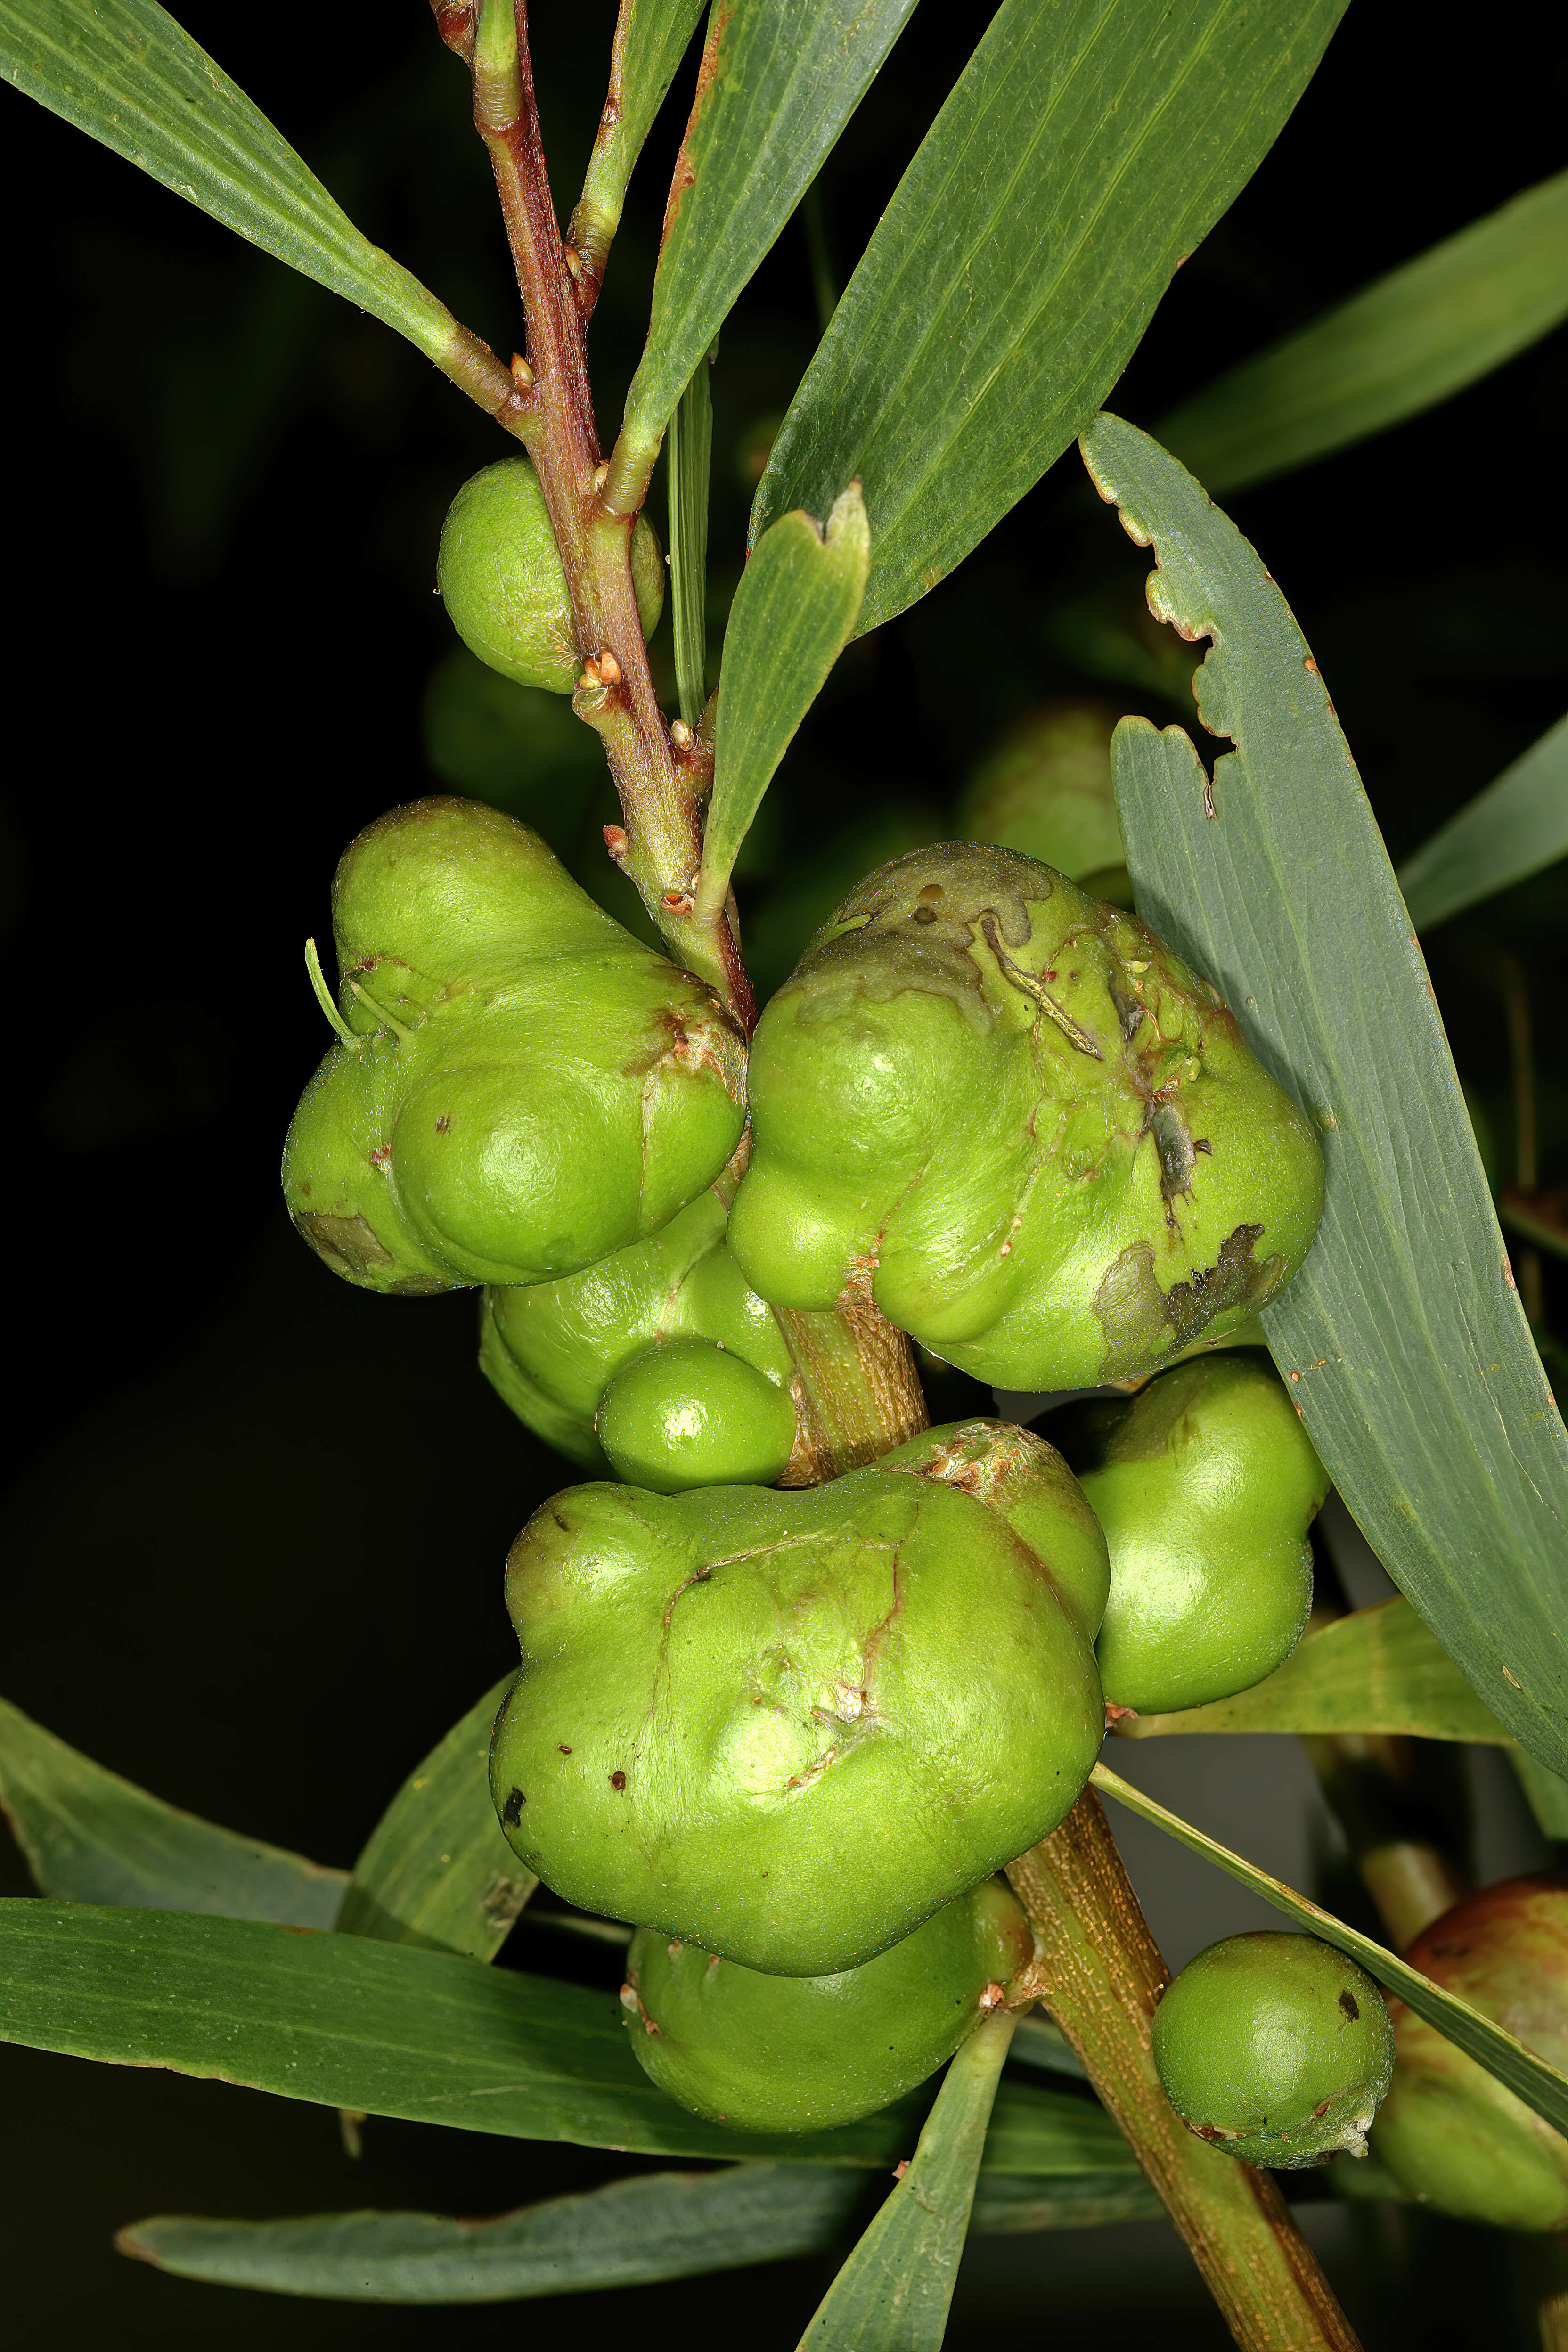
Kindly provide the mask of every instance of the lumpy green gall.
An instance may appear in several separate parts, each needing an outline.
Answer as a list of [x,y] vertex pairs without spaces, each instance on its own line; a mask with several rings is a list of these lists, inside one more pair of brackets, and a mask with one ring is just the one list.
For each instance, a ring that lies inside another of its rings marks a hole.
[[1067,1590],[1084,1591],[1092,1519],[1068,1480],[1060,1512],[1042,1504],[1022,1534],[1005,1513],[942,1475],[941,1431],[908,1466],[877,1465],[800,1492],[723,1486],[667,1497],[604,1483],[573,1488],[537,1511],[510,1552],[506,1593],[523,1657],[491,1742],[491,1788],[506,1834],[530,1868],[573,1902],[776,1975],[822,1976],[866,1962],[1055,1828],[1082,1789],[1103,1734],[1103,1705],[1089,1641]]
[[773,1312],[748,1286],[726,1245],[726,1208],[710,1189],[649,1237],[554,1283],[487,1290],[481,1323],[480,1364],[493,1386],[523,1422],[587,1471],[603,1476],[613,1467],[597,1426],[602,1411],[608,1415],[617,1474],[665,1492],[690,1484],[760,1482],[780,1475],[794,1449],[793,1359]]
[[1194,1343],[1227,1338],[1289,1278],[1307,1253],[1321,1211],[1322,1158],[1307,1119],[1252,1055],[1226,1007],[1138,921],[1037,863],[1003,849],[953,843],[911,854],[872,875],[847,898],[762,1017],[750,1068],[755,1150],[731,1213],[730,1245],[752,1287],[777,1307],[826,1310],[848,1289],[867,1286],[887,1318],[946,1360],[996,1386],[1025,1390],[1082,1387],[1146,1378]]
[[[470,478],[457,494],[443,528],[437,557],[437,587],[458,635],[487,666],[520,684],[569,694],[579,670],[566,579],[538,479],[526,457],[500,459]],[[665,587],[663,557],[650,525],[639,517],[633,533],[631,551],[633,579],[644,637],[650,636],[661,612]]]
[[478,803],[438,798],[393,812],[358,837],[342,859],[332,894],[342,1022],[350,1035],[331,1047],[300,1103],[284,1151],[283,1189],[297,1226],[333,1270],[363,1286],[393,1292],[490,1283],[530,1283],[577,1269],[657,1230],[714,1180],[732,1152],[744,1118],[744,1044],[710,990],[641,945],[591,901],[529,829]]
[[1096,1649],[1107,1699],[1142,1713],[1195,1706],[1247,1688],[1270,1674],[1291,1652],[1305,1628],[1312,1600],[1312,1567],[1308,1528],[1328,1490],[1328,1477],[1297,1412],[1266,1358],[1250,1351],[1194,1360],[1161,1374],[1130,1402],[1096,1404],[1058,1417],[1052,1427],[1105,1531],[1112,1584]]
[[993,1879],[941,1909],[909,1937],[858,1968],[818,1977],[771,1977],[644,1928],[632,1940],[622,2004],[633,2052],[652,2080],[688,2109],[739,2129],[795,2132],[832,2128],[875,2112],[924,2081],[945,2062],[981,2018],[1004,2001],[1013,1979],[1033,1958],[1033,1940],[1024,1914],[1004,1881]]
[[1366,2154],[1366,2133],[1390,2083],[1394,2040],[1385,2002],[1374,1981],[1341,1952],[1311,1937],[1262,1930],[1225,1938],[1199,1953],[1168,1986],[1152,2018],[1152,2053],[1165,2094],[1189,2129],[1235,2158],[1280,2170],[1315,2166],[1340,2153]]

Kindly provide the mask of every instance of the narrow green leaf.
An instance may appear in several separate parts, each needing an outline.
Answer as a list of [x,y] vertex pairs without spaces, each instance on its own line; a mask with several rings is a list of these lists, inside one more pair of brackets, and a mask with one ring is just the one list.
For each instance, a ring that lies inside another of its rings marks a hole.
[[1250,177],[1302,92],[1342,11],[1345,0],[1303,0],[1282,19],[1243,0],[1178,0],[1161,7],[1108,6],[1105,0],[1005,0],[883,215],[775,440],[753,509],[753,540],[789,507],[817,512],[852,475],[862,478],[876,553],[859,626],[867,631],[905,608],[950,572],[1072,442],[1119,377],[1173,275]]
[[571,237],[596,276],[620,222],[626,187],[642,148],[702,13],[704,0],[621,0],[613,47],[609,89],[579,202],[572,220]]
[[706,593],[712,416],[709,359],[700,360],[679,403],[668,451],[668,501],[673,639],[680,715],[686,725],[695,730],[706,703],[707,635]]
[[16,87],[264,250],[384,321],[459,381],[472,397],[493,408],[510,394],[508,371],[426,288],[355,228],[305,163],[247,98],[163,8],[147,0],[0,0],[0,72]]
[[982,2021],[954,2055],[913,2158],[835,2280],[800,2341],[804,2352],[940,2352],[966,2235],[991,2113],[1014,2025],[1014,2018],[1005,2010]]
[[517,1863],[497,1821],[489,1784],[488,1749],[495,1717],[512,1678],[509,1675],[487,1693],[436,1747],[400,1789],[360,1855],[335,1924],[343,1932],[423,1946],[488,1961],[497,1953],[539,1882]]
[[183,1812],[89,1759],[5,1701],[0,1701],[0,1801],[34,1878],[43,1893],[69,1902],[209,1914],[312,1927],[331,1926],[347,1883],[346,1874]]
[[[639,502],[668,418],[737,298],[784,227],[911,12],[915,0],[801,0],[784,9],[773,0],[722,0],[713,12],[695,103],[673,182],[655,286],[647,348],[628,393],[624,425],[604,495],[613,509],[625,512]],[[836,495],[855,469],[845,467],[833,488]]]
[[1321,1131],[1329,1178],[1323,1227],[1303,1269],[1262,1315],[1270,1347],[1328,1470],[1374,1552],[1501,1723],[1553,1770],[1568,1764],[1568,1444],[1518,1297],[1440,1018],[1378,830],[1314,661],[1284,600],[1251,547],[1165,451],[1116,417],[1103,415],[1082,438],[1086,462],[1133,538],[1157,551],[1150,608],[1185,635],[1214,640],[1194,682],[1205,727],[1235,741],[1207,781],[1189,736],[1124,719],[1112,742],[1118,797],[1140,910],[1153,929],[1217,987],[1262,1060],[1305,1107]]
[[[0,1902],[0,2039],[110,2063],[160,2066],[309,2102],[508,2137],[574,2142],[645,2154],[735,2159],[749,2156],[873,2168],[895,2163],[914,2139],[923,2105],[918,2094],[877,2116],[831,2132],[787,2137],[734,2131],[689,2114],[654,2087],[632,2056],[615,1999],[574,1986],[373,1938],[165,1912],[106,1909],[14,1898]],[[1077,2094],[1009,2084],[998,2106],[996,2169],[1045,2174],[1118,2170],[1128,2159],[1110,2118]]]
[[1568,2078],[1472,2005],[1431,1981],[1404,1960],[1189,1824],[1098,1763],[1090,1775],[1094,1786],[1228,1874],[1306,1930],[1347,1954],[1386,1989],[1499,2079],[1558,2131],[1568,2131]]
[[971,2236],[1016,2234],[1060,2229],[1093,2227],[1163,2217],[1166,2210],[1155,2189],[1134,2168],[1118,2180],[1092,2175],[1037,2181],[1022,2177],[992,2175],[983,2167],[970,2223]]
[[1398,1597],[1310,1632],[1286,1663],[1258,1684],[1229,1698],[1186,1710],[1123,1719],[1117,1727],[1121,1738],[1142,1738],[1188,1733],[1392,1734],[1453,1741],[1507,1744],[1504,1727],[1482,1703],[1408,1601]]
[[[749,2162],[705,2175],[658,2172],[479,2221],[414,2212],[365,2211],[262,2222],[161,2215],[129,2226],[116,2234],[117,2250],[172,2273],[209,2283],[334,2300],[405,2304],[453,2304],[508,2300],[649,2283],[824,2252],[834,2244],[867,2189],[865,2171],[823,2165]],[[1120,2178],[1100,2172],[1036,2179],[987,2173],[983,2168],[970,2223],[971,2235],[1013,2234],[1157,2218],[1164,2210],[1156,2193],[1135,2169]]]
[[1568,855],[1568,719],[1566,716],[1436,832],[1405,864],[1397,876],[1412,924],[1426,932],[1468,907],[1477,904]]
[[552,2200],[479,2222],[422,2213],[362,2211],[264,2223],[160,2215],[121,2230],[115,2242],[119,2251],[187,2278],[290,2294],[388,2304],[453,2304],[510,2300],[650,2283],[818,2252],[833,2243],[866,2187],[865,2173],[827,2166],[751,2163],[704,2175],[658,2173]]
[[1541,337],[1568,315],[1568,172],[1537,185],[1370,286],[1343,304],[1215,381],[1155,426],[1156,437],[1216,495],[1272,478],[1369,436],[1452,395]]
[[825,532],[808,513],[794,512],[780,519],[755,547],[739,584],[727,625],[717,707],[714,780],[705,829],[697,910],[699,921],[711,919],[723,905],[736,856],[781,760],[854,629],[871,562],[869,534],[858,484],[851,482],[832,505]]

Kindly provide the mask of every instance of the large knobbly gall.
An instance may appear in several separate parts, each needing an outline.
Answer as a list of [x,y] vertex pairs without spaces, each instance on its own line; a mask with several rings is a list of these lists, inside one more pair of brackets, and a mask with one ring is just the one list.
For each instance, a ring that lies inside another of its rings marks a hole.
[[491,1742],[491,1787],[509,1838],[528,1866],[567,1899],[769,1973],[816,1977],[863,1964],[1058,1824],[1083,1787],[1103,1734],[1103,1702],[1081,1611],[1093,1614],[1091,1519],[1065,1472],[1063,1508],[1010,1517],[929,1463],[871,1467],[800,1492],[721,1486],[668,1497],[602,1483],[571,1489],[536,1512],[509,1557],[506,1593],[523,1657]]
[[[500,459],[475,476],[459,490],[445,520],[437,557],[437,587],[458,635],[487,666],[521,685],[570,693],[579,670],[566,579],[540,486],[527,457]],[[665,589],[663,558],[650,524],[639,517],[631,541],[632,572],[643,635],[649,637],[660,616]]]
[[1167,1987],[1152,2021],[1153,2058],[1166,2095],[1189,2129],[1229,2154],[1261,2167],[1291,2169],[1319,2165],[1336,2154],[1366,2155],[1366,2133],[1388,2086],[1394,2061],[1394,2036],[1385,2002],[1374,1981],[1339,1950],[1309,1936],[1260,1930],[1227,1937],[1199,1953]]
[[726,1246],[726,1208],[710,1189],[647,1239],[554,1283],[487,1290],[481,1327],[480,1365],[499,1392],[526,1424],[594,1475],[616,1474],[659,1491],[712,1483],[770,1483],[790,1462],[796,1433],[793,1359],[773,1312],[749,1287]]
[[[1466,2221],[1528,2232],[1568,2230],[1568,2141],[1491,2074],[1399,2001],[1392,2005],[1396,2054],[1392,2084],[1377,2119],[1373,2153],[1410,2196]],[[1506,1881],[1461,1902],[1426,1929],[1405,1954],[1412,1966],[1479,2010],[1561,2071],[1568,2071],[1568,1877],[1545,1874]]]
[[732,1152],[744,1119],[744,1044],[709,989],[637,942],[577,887],[535,834],[479,803],[436,798],[392,813],[360,835],[341,861],[332,895],[342,1019],[352,1037],[332,1045],[300,1101],[284,1150],[283,1187],[296,1225],[334,1271],[370,1288],[416,1292],[489,1282],[529,1284],[576,1270],[656,1231],[714,1180]]
[[1081,1387],[1142,1379],[1195,1343],[1227,1338],[1295,1273],[1314,1236],[1322,1202],[1322,1158],[1308,1120],[1254,1058],[1220,999],[1135,919],[1029,859],[1000,848],[951,844],[915,852],[872,875],[848,896],[764,1013],[752,1046],[754,1154],[731,1211],[730,1245],[752,1286],[774,1306],[819,1310],[866,1286],[888,1319],[978,1379],[1014,1390]]
[[1111,1589],[1096,1648],[1107,1699],[1142,1713],[1196,1706],[1252,1686],[1283,1663],[1303,1633],[1311,1606],[1312,1566],[1308,1529],[1328,1490],[1329,1479],[1297,1412],[1266,1358],[1248,1352],[1199,1359],[1162,1374],[1131,1402],[1093,1403],[1056,1417],[1051,1426],[1104,1530],[1110,1556]]
[[1012,1981],[1035,1956],[1028,1922],[1004,1880],[992,1879],[942,1908],[909,1937],[858,1968],[825,1976],[784,1978],[762,1974],[645,1927],[633,1937],[621,2003],[634,2053],[653,2081],[687,2108],[737,2129],[798,2132],[835,2128],[883,2107],[934,2074],[981,2019],[1005,2000]]

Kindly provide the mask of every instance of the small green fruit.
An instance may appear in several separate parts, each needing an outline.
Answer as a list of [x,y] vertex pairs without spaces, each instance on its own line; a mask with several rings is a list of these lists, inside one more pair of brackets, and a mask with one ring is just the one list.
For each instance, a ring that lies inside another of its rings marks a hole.
[[1131,1402],[1078,1408],[1052,1426],[1104,1531],[1110,1557],[1111,1592],[1096,1648],[1107,1698],[1145,1714],[1196,1706],[1249,1687],[1273,1671],[1294,1650],[1312,1605],[1312,1562],[1307,1530],[1328,1490],[1329,1479],[1289,1399],[1266,1360],[1249,1352],[1199,1360],[1163,1373]]
[[[1408,2196],[1463,2220],[1525,2232],[1568,2230],[1568,2141],[1487,2071],[1397,2000],[1392,2004],[1396,2055],[1392,2085],[1378,2116],[1373,2151]],[[1568,2069],[1568,1878],[1541,1874],[1495,1885],[1451,1909],[1425,1931],[1405,1955],[1413,1967],[1480,2010],[1559,2070]]]
[[744,1118],[744,1045],[709,989],[640,945],[588,899],[529,829],[479,803],[432,799],[390,814],[350,845],[333,885],[341,1010],[348,1037],[331,1049],[300,1102],[284,1150],[284,1191],[297,1226],[326,1262],[347,1278],[379,1290],[438,1289],[484,1282],[527,1283],[579,1268],[655,1231],[713,1181],[733,1151]]
[[1153,2056],[1165,2094],[1189,2129],[1229,2154],[1274,2169],[1294,2169],[1320,2164],[1337,2153],[1364,2156],[1367,2130],[1389,2084],[1394,2061],[1394,2032],[1383,1996],[1373,1980],[1339,1950],[1305,1935],[1264,1931],[1233,1936],[1201,1951],[1173,1980],[1153,2015]]
[[[579,1486],[539,1510],[511,1549],[506,1591],[523,1660],[493,1735],[490,1785],[505,1832],[526,1864],[565,1898],[773,1974],[817,1977],[867,1962],[1057,1826],[1083,1786],[1103,1735],[1103,1705],[1089,1643],[1054,1581],[1047,1512],[1024,1538],[1002,1513],[933,1470],[876,1465],[801,1492],[721,1486],[664,1498],[628,1486]],[[1084,1546],[1083,1503],[1075,1497],[1059,1522],[1066,1550]]]
[[[595,1423],[619,1377],[655,1349],[661,1358],[634,1382],[638,1427],[617,1439],[643,1466],[636,1473],[616,1464],[616,1473],[662,1492],[692,1484],[771,1482],[787,1464],[795,1444],[794,1360],[773,1312],[747,1286],[726,1245],[726,1209],[710,1189],[647,1239],[554,1283],[487,1290],[481,1324],[480,1365],[497,1391],[527,1425],[596,1476],[612,1470]],[[703,1433],[692,1454],[697,1427],[682,1434],[682,1404],[697,1412]],[[670,1354],[672,1342],[703,1343],[708,1353]],[[649,1405],[657,1391],[663,1433],[656,1442]],[[729,1399],[722,1425],[715,1419],[721,1395]],[[709,1475],[688,1475],[700,1459]]]
[[913,853],[872,875],[850,895],[764,1013],[752,1045],[754,1153],[731,1210],[729,1245],[754,1290],[781,1308],[829,1309],[849,1285],[867,1282],[881,1312],[933,1352],[991,1384],[1022,1390],[1084,1387],[1145,1378],[1194,1344],[1227,1338],[1290,1277],[1310,1246],[1322,1205],[1322,1158],[1308,1120],[1257,1062],[1216,995],[1135,920],[1043,866],[1004,849],[950,844]]
[[[437,557],[437,586],[458,635],[487,666],[521,685],[571,693],[579,670],[566,579],[540,486],[527,457],[500,459],[476,475],[458,492],[443,528]],[[640,517],[634,530],[631,551],[633,578],[644,637],[650,636],[661,613],[665,588],[663,556],[650,525]]]
[[1023,716],[971,774],[954,814],[954,831],[964,840],[994,844],[1021,853],[1082,884],[1091,894],[1131,905],[1124,848],[1110,758],[1110,738],[1121,715],[1120,706],[1087,699],[1064,698],[1045,703]]
[[861,1967],[825,1976],[784,1978],[761,1974],[645,1927],[633,1937],[621,1999],[633,2052],[651,2079],[685,2107],[737,2129],[787,2132],[829,2129],[878,2111],[934,2074],[984,2015],[1003,2003],[1013,1979],[1033,1958],[1033,1939],[1025,1915],[1004,1881],[994,1878],[942,1908],[910,1935]]

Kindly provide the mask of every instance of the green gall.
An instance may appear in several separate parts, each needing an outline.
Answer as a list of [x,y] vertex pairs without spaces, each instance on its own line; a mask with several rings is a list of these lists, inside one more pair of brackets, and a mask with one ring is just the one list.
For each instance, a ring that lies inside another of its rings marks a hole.
[[954,813],[953,829],[962,839],[1014,849],[1079,883],[1094,894],[1130,907],[1131,898],[1110,755],[1110,738],[1121,714],[1120,706],[1090,699],[1064,698],[1045,703],[1026,713],[971,773]]
[[[526,457],[498,460],[468,481],[455,498],[441,532],[437,568],[437,587],[458,635],[491,669],[521,685],[570,694],[580,670],[566,579],[540,485]],[[660,615],[665,591],[664,559],[650,524],[639,517],[630,543],[633,581],[644,637],[651,635]]]
[[1005,2002],[1013,1980],[1035,1956],[1029,1924],[1005,1881],[993,1878],[940,1910],[910,1936],[860,1967],[819,1977],[767,1976],[644,1927],[633,1938],[621,2000],[632,2050],[651,2080],[684,2107],[740,2130],[801,2132],[831,2128],[876,2112],[930,2077],[953,2053],[979,2020]]
[[[681,1440],[675,1429],[660,1456],[664,1471],[637,1475],[633,1481],[665,1491],[682,1484],[768,1482],[763,1467],[782,1443],[785,1405],[792,1434],[783,1454],[786,1463],[794,1445],[793,1359],[773,1311],[750,1289],[727,1247],[727,1212],[713,1190],[707,1190],[651,1236],[556,1282],[487,1290],[481,1319],[480,1365],[499,1393],[529,1427],[595,1475],[609,1475],[611,1466],[595,1426],[603,1401],[618,1376],[651,1349],[688,1339],[707,1343],[711,1353],[685,1360],[688,1380],[692,1367],[713,1369],[712,1350],[721,1350],[718,1389],[700,1381],[696,1401],[749,1397],[754,1408],[733,1431],[732,1450],[709,1414],[708,1457],[731,1464],[705,1478],[677,1475]],[[725,1358],[745,1367],[773,1392],[773,1402],[721,1368]],[[752,1423],[759,1421],[776,1433],[760,1449]],[[677,1357],[665,1370],[675,1372],[684,1360]]]
[[1375,1982],[1342,1953],[1313,1937],[1284,1932],[1261,1931],[1230,1937],[1201,1951],[1166,1988],[1152,2021],[1153,2057],[1166,2095],[1189,2129],[1230,2155],[1268,2168],[1293,2169],[1319,2165],[1336,2154],[1366,2155],[1366,2133],[1390,2083],[1394,2044],[1387,2007]]
[[886,1317],[939,1356],[998,1388],[1062,1389],[1142,1380],[1194,1345],[1228,1338],[1295,1273],[1314,1236],[1322,1203],[1322,1157],[1308,1120],[1254,1058],[1220,999],[1134,919],[1030,860],[999,848],[952,844],[906,856],[855,889],[764,1013],[752,1045],[753,1155],[731,1211],[729,1244],[748,1281],[775,1307],[821,1310],[866,1286]]
[[880,1457],[879,1465],[943,1483],[986,1504],[1047,1570],[1060,1602],[1088,1642],[1094,1643],[1105,1613],[1111,1581],[1106,1537],[1084,1491],[1061,1453],[1032,1432],[1010,1423],[976,1419],[928,1430]]
[[285,1147],[282,1182],[295,1224],[330,1266],[355,1283],[384,1291],[438,1289],[480,1283],[531,1283],[579,1268],[657,1230],[714,1180],[732,1153],[744,1119],[744,1044],[710,990],[635,940],[576,887],[535,834],[479,803],[437,798],[393,812],[357,837],[339,866],[333,897],[342,1033],[302,1097]]
[[[491,1742],[491,1788],[506,1835],[528,1866],[566,1899],[774,1975],[819,1976],[863,1964],[1051,1831],[1082,1789],[1103,1735],[1103,1705],[1091,1650],[1042,1557],[984,1501],[935,1475],[879,1465],[801,1492],[721,1486],[668,1497],[601,1483],[572,1488],[537,1511],[509,1556],[506,1595],[523,1657]],[[1079,1506],[1064,1517],[1064,1542],[1082,1544]]]
[[788,1466],[795,1444],[798,1416],[792,1392],[714,1341],[694,1337],[658,1342],[611,1378],[595,1419],[599,1443],[618,1478],[666,1494],[693,1487],[742,1483],[772,1485]]
[[[1373,2151],[1407,2196],[1461,2220],[1529,2232],[1568,2230],[1568,2141],[1491,2074],[1400,2002],[1393,2001],[1395,2056],[1392,2085],[1378,2116]],[[1411,1965],[1448,1991],[1467,2000],[1560,2071],[1568,2071],[1568,1877],[1545,1874],[1504,1881],[1456,1906],[1424,1931],[1405,1954]]]
[[1293,1404],[1266,1359],[1250,1352],[1197,1360],[1163,1373],[1128,1403],[1096,1403],[1054,1417],[1053,1429],[1104,1531],[1110,1559],[1110,1594],[1096,1647],[1107,1700],[1144,1714],[1197,1706],[1252,1686],[1283,1663],[1304,1632],[1312,1598],[1312,1560],[1308,1531],[1330,1482]]

